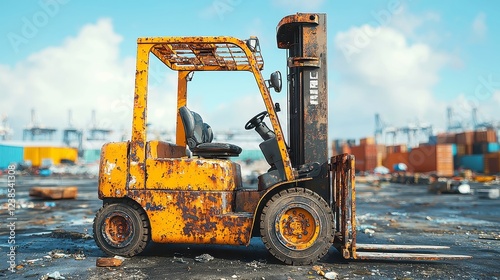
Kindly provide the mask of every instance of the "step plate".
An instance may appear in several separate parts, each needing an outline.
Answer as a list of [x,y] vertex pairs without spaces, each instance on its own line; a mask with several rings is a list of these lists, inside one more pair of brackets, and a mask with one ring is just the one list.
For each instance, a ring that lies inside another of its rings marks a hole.
[[400,261],[405,260],[424,261],[447,260],[460,260],[473,258],[471,256],[461,255],[436,254],[431,254],[409,253],[399,253],[377,252],[357,252],[353,259],[370,260],[393,260]]

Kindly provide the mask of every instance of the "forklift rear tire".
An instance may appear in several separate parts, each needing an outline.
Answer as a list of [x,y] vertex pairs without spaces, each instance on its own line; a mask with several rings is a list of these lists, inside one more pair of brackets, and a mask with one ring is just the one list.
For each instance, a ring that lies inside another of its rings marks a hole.
[[335,228],[333,212],[323,198],[316,193],[308,189],[300,188],[292,188],[280,192],[275,195],[268,201],[263,209],[260,222],[260,229],[262,240],[268,250],[273,256],[287,264],[296,265],[307,265],[315,262],[325,255],[333,244]]
[[96,244],[107,254],[111,256],[116,255],[130,257],[141,253],[147,245],[150,239],[150,225],[146,212],[137,204],[130,201],[107,203],[97,212],[93,225],[93,233]]

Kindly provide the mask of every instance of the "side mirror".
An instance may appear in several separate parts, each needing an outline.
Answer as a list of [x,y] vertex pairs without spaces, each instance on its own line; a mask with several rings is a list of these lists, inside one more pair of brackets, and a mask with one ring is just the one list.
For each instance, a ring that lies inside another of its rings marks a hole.
[[270,87],[273,87],[274,90],[279,93],[281,91],[282,87],[282,77],[280,71],[276,71],[272,73],[270,77],[269,84]]

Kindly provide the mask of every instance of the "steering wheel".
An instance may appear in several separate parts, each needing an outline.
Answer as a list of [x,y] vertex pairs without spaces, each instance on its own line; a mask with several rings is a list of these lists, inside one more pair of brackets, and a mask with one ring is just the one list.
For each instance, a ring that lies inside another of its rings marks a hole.
[[255,128],[257,126],[262,122],[264,118],[268,113],[267,111],[262,111],[264,112],[259,113],[251,119],[246,123],[245,128],[246,130],[250,130]]

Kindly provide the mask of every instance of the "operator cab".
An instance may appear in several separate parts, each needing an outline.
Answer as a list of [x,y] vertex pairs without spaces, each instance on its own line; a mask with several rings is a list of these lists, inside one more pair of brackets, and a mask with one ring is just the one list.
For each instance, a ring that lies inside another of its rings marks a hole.
[[[284,167],[275,132],[270,129],[263,120],[267,116],[269,115],[267,111],[262,111],[249,120],[245,125],[245,129],[248,130],[254,129],[261,137],[263,141],[259,146],[267,162],[270,166],[268,172],[263,174],[258,177],[258,186],[260,190],[266,189],[275,184],[286,179]],[[282,80],[280,71],[276,71],[271,74],[270,80],[266,80],[268,88],[273,88],[276,92],[280,92],[282,87]],[[275,112],[280,112],[278,102],[275,106]]]

